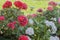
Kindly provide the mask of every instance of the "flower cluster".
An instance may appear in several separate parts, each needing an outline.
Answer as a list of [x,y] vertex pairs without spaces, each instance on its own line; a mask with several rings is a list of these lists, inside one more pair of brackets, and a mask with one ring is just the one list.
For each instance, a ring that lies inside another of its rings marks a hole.
[[54,7],[58,6],[57,5],[57,3],[53,1],[51,1],[48,3],[49,5],[47,9],[50,11],[54,10]]
[[19,15],[17,19],[21,26],[26,26],[28,24],[28,20],[27,17],[26,17],[22,15],[20,17]]
[[[0,16],[0,20],[2,22],[1,25],[2,25],[2,27],[4,27],[7,26],[10,30],[7,30],[9,32],[11,31],[11,36],[13,34],[15,35],[16,34],[16,37],[18,38],[18,40],[40,40],[41,37],[41,40],[46,40],[48,38],[48,36],[50,36],[49,33],[50,32],[51,34],[55,34],[57,32],[57,27],[54,22],[58,22],[60,24],[60,17],[58,19],[55,17],[56,14],[53,14],[56,13],[54,12],[54,9],[57,5],[55,2],[52,1],[48,3],[49,4],[46,10],[46,12],[45,11],[43,11],[43,9],[40,8],[37,10],[37,14],[35,13],[34,14],[30,14],[26,16],[21,14],[23,12],[20,12],[20,9],[23,9],[26,10],[27,9],[27,4],[26,3],[24,3],[22,1],[19,1],[18,0],[14,2],[14,4],[16,6],[16,8],[11,8],[12,7],[12,2],[11,1],[7,1],[3,4],[3,9],[5,13],[3,13],[3,16]],[[50,40],[52,40],[53,38],[56,38],[51,36],[51,35]],[[7,34],[6,35],[10,35],[9,33],[6,32]],[[8,9],[8,11],[5,8],[10,8],[10,9]],[[43,15],[39,14],[38,13],[43,13]],[[4,30],[4,28],[0,30]],[[11,13],[11,15],[8,14]],[[51,29],[49,27],[51,27]],[[16,13],[17,13],[17,16]],[[5,14],[6,13],[6,15]],[[47,13],[45,14],[45,13]],[[53,16],[55,16],[53,17]],[[6,21],[6,23],[5,22]],[[4,23],[2,24],[2,23]],[[4,32],[5,33],[5,31]],[[35,32],[35,31],[37,31]],[[48,32],[48,31],[50,31]],[[11,10],[12,9],[12,10]],[[5,11],[6,10],[6,11]],[[56,10],[57,11],[57,10]],[[2,13],[1,14],[2,14]],[[19,13],[19,14],[18,14]],[[50,19],[50,20],[49,20]],[[4,20],[5,20],[5,21]],[[3,21],[4,21],[4,22]],[[11,28],[11,29],[10,28]],[[4,35],[5,36],[5,35]],[[46,36],[45,36],[46,35]],[[30,38],[31,37],[31,38]]]
[[36,11],[38,12],[42,12],[44,11],[40,8]]
[[27,7],[26,3],[24,3],[20,1],[16,1],[15,0],[14,5],[20,9],[25,9],[26,11]]
[[54,22],[46,20],[45,23],[46,25],[50,27],[51,25],[52,31],[52,32],[50,33],[55,34],[57,30],[56,24],[55,26]]
[[51,1],[47,4],[54,6],[53,7],[57,6],[57,3],[53,1]]
[[52,6],[48,6],[47,10],[52,11],[53,9],[53,7]]
[[34,31],[33,28],[29,27],[28,29],[27,27],[26,34],[30,35],[34,35]]
[[59,40],[59,37],[55,36],[50,36],[50,40]]
[[11,22],[6,25],[13,30],[14,30],[16,22],[14,21],[15,22]]
[[6,8],[8,8],[12,6],[12,2],[10,1],[6,1],[3,5],[3,9]]
[[[14,4],[17,8],[26,10],[27,8],[27,4],[20,1],[15,1]],[[3,10],[4,8],[8,8],[12,7],[12,2],[10,1],[6,1],[3,5]]]
[[17,39],[20,40],[31,40],[28,36],[24,35],[22,35]]

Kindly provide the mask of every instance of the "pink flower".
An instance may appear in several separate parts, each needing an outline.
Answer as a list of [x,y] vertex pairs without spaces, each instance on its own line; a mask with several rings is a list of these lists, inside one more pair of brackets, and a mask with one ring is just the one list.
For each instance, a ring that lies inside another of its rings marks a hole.
[[23,15],[21,15],[17,17],[17,19],[21,26],[26,26],[28,23],[28,18],[25,16]]
[[0,21],[5,20],[5,17],[4,16],[0,16]]
[[15,22],[11,22],[6,25],[13,30],[14,30],[16,22],[14,21]]
[[27,36],[26,35],[22,35],[17,39],[20,40],[29,40]]
[[57,3],[53,2],[55,1],[51,1],[47,4],[54,6],[53,7],[57,6]]
[[38,15],[36,14],[33,14],[31,15],[33,19],[35,17]]
[[48,6],[47,10],[52,11],[53,9],[53,7],[52,6]]
[[60,25],[60,18],[58,18],[58,22]]

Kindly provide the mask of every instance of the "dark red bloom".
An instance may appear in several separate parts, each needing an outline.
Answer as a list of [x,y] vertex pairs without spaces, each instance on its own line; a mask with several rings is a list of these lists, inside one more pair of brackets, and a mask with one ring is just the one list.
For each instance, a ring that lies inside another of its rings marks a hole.
[[15,1],[14,4],[16,7],[21,8],[21,6],[24,4],[20,1]]
[[23,2],[22,9],[25,9],[26,11],[27,7],[26,3],[25,2],[24,4]]
[[48,6],[47,10],[52,11],[53,9],[53,7],[52,6]]
[[43,12],[43,10],[41,8],[36,11],[38,12]]
[[24,3],[20,1],[15,1],[14,4],[17,8],[22,9],[27,9],[27,5]]
[[6,25],[13,30],[15,27],[16,22],[14,21],[15,22],[11,22]]
[[54,7],[57,6],[57,3],[53,1],[51,1],[47,4],[54,6]]
[[5,17],[4,16],[0,16],[0,21],[5,20]]
[[10,1],[6,1],[3,5],[3,9],[6,8],[8,8],[12,6],[12,2]]
[[29,40],[27,36],[23,35],[22,35],[17,39],[20,40]]
[[26,26],[28,24],[28,20],[27,17],[26,17],[23,15],[20,16],[19,15],[17,19],[21,26]]

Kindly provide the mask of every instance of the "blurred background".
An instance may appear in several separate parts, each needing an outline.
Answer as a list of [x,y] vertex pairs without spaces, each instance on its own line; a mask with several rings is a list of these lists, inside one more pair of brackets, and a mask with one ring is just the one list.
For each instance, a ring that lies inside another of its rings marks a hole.
[[[24,11],[25,10],[23,10],[25,14],[29,14],[36,13],[36,10],[40,8],[45,9],[47,8],[48,4],[49,1],[51,1],[60,2],[60,0],[22,0],[20,0],[24,2],[28,5],[28,9]],[[0,0],[0,11],[2,8],[2,4],[7,0]],[[14,3],[15,0],[10,0]],[[33,11],[30,10],[33,9]],[[13,6],[14,6],[14,5],[13,4]]]

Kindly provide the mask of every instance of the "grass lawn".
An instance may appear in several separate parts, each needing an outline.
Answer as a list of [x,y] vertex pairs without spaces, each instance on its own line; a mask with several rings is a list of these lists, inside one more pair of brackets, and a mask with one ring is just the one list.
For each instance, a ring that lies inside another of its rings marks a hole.
[[[25,12],[24,10],[25,14],[30,14],[28,13],[32,14],[30,13],[35,13],[38,8],[43,8],[41,9],[47,8],[48,4],[49,1],[44,0],[43,2],[43,0],[39,1],[29,0],[21,0],[26,3],[27,3],[28,7],[28,8]],[[2,4],[7,0],[0,0],[0,11],[2,8]],[[34,10],[32,11],[31,12],[30,7],[34,7]],[[53,1],[59,2],[60,0],[55,0]],[[13,2],[16,0],[11,0]]]

